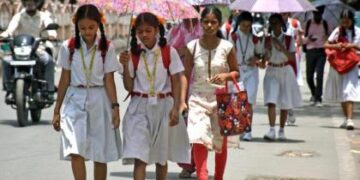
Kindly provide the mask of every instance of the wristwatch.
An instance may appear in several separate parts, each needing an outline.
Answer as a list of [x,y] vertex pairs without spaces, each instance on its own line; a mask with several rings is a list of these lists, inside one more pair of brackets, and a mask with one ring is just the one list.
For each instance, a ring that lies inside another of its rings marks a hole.
[[119,107],[119,103],[117,102],[115,102],[111,104],[112,109],[116,108],[114,107]]

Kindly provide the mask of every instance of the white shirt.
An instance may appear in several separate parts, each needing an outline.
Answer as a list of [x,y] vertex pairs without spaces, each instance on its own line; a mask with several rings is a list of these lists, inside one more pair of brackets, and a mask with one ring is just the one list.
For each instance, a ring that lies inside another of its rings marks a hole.
[[[254,57],[256,53],[261,53],[262,51],[262,41],[259,39],[257,43],[255,45],[253,40],[253,36],[251,33],[247,34],[244,33],[240,30],[239,29],[236,33],[238,38],[237,37],[235,48],[236,46],[236,52],[238,63],[239,66],[246,65],[249,63],[248,60],[253,57]],[[234,42],[232,38],[228,38],[230,39],[228,40],[234,44]],[[245,52],[245,56],[243,55]],[[244,60],[243,58],[244,56]]]
[[[71,80],[70,85],[72,86],[87,85],[86,76],[83,67],[80,49],[75,49],[72,59],[72,61],[70,64],[69,57],[70,53],[68,47],[69,39],[63,43],[60,49],[57,62],[59,66],[67,70],[71,70]],[[113,72],[121,70],[120,64],[117,60],[115,49],[111,42],[106,53],[105,62],[103,62],[103,58],[101,56],[101,51],[97,49],[95,53],[94,60],[93,69],[91,73],[90,84],[92,86],[96,85],[97,86],[103,86],[104,82],[103,78],[105,73]],[[81,38],[81,47],[83,47],[84,57],[85,63],[87,68],[89,68],[92,55],[93,49],[98,46],[99,39],[97,39],[94,44],[94,46],[87,50],[85,42]]]
[[[288,57],[282,52],[278,50],[274,47],[274,43],[275,42],[271,41],[272,42],[272,46],[271,57],[269,61],[276,64],[284,63],[284,62],[288,61]],[[278,41],[283,43],[282,44],[285,48],[285,49],[292,53],[296,52],[294,39],[295,38],[291,37],[291,41],[288,50],[287,47],[287,46],[285,42],[285,34],[283,33],[276,39],[280,40]],[[272,37],[275,37],[274,33],[273,35],[272,33]]]
[[[25,9],[23,9],[12,18],[8,26],[7,30],[0,34],[1,37],[15,36],[15,32],[18,34],[23,34],[21,33],[29,34],[35,37],[39,37],[40,31],[44,28],[51,23],[53,23],[53,21],[50,16],[46,13],[38,10],[34,16],[30,16],[26,13]],[[54,30],[49,30],[51,31],[47,31],[49,36],[57,37],[57,32]]]
[[[168,70],[164,67],[161,52],[160,46],[156,43],[156,45],[151,49],[146,48],[144,45],[141,45],[141,48],[145,49],[146,52],[141,53],[145,53],[145,57],[147,61],[149,71],[152,72],[155,62],[155,53],[159,53],[157,60],[157,63],[155,77],[155,93],[166,93],[171,92],[171,85],[170,78],[168,74]],[[136,77],[134,80],[134,86],[133,91],[148,94],[150,90],[150,83],[147,79],[143,55],[140,55],[139,63],[136,72]],[[184,71],[184,67],[180,58],[176,50],[171,46],[170,53],[170,59],[171,57],[169,69],[171,75],[173,75]],[[131,78],[134,78],[134,66],[131,60],[128,66]]]
[[[359,45],[360,45],[360,28],[356,26],[355,27],[355,37],[353,38],[351,31],[352,30],[346,30],[347,36],[347,40],[352,43]],[[339,35],[340,31],[339,33],[339,27],[337,27],[331,34],[328,39],[329,42],[337,42]]]

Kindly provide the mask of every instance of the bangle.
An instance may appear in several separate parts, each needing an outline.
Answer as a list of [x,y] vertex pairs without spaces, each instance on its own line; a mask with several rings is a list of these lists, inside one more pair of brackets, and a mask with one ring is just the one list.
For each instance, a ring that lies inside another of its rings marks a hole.
[[115,102],[111,104],[112,109],[116,108],[114,107],[119,107],[119,103]]

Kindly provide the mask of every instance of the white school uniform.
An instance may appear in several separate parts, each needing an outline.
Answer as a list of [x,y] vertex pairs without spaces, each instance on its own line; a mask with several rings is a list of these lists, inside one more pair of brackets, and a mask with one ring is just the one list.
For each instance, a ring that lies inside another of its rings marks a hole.
[[[328,77],[324,94],[324,99],[331,102],[345,102],[349,101],[354,102],[360,102],[360,63],[351,70],[345,74],[341,75],[334,69],[330,66]],[[360,45],[360,28],[355,26],[355,37],[353,38],[350,30],[346,30],[347,36],[348,41],[358,45]],[[339,28],[336,28],[331,34],[328,39],[329,42],[336,42],[338,38],[339,34]],[[357,54],[360,55],[360,51],[357,51]]]
[[250,104],[255,105],[257,95],[259,79],[259,72],[258,67],[254,66],[255,67],[249,66],[248,65],[248,60],[253,57],[254,57],[256,53],[261,53],[262,43],[260,40],[255,44],[253,40],[253,36],[250,32],[250,34],[245,34],[240,30],[236,32],[237,37],[236,44],[232,38],[230,38],[230,40],[234,45],[236,50],[236,54],[238,62],[240,73],[239,81],[244,83],[245,89],[247,90],[248,100]]
[[[80,88],[79,85],[86,85],[86,78],[83,67],[80,50],[75,49],[71,64],[69,58],[68,41],[65,41],[60,49],[58,59],[58,65],[64,69],[71,70],[71,76],[70,85],[67,90],[63,103],[61,111],[61,159],[69,160],[71,154],[76,154],[93,161],[105,163],[118,160],[121,156],[121,140],[119,130],[113,130],[111,103],[104,86],[104,74],[114,72],[120,70],[120,65],[116,58],[114,46],[110,43],[104,63],[101,55],[101,51],[97,50],[95,54],[93,69],[91,74],[90,85],[100,87],[86,88]],[[84,51],[85,63],[89,69],[93,49],[98,46],[98,39],[92,48],[87,49],[85,43],[81,38],[81,45]]]
[[[169,114],[173,106],[174,101],[171,96],[161,99],[157,97],[157,104],[153,105],[148,98],[133,96],[125,114],[123,122],[123,135],[124,139],[123,150],[123,164],[132,164],[134,159],[138,159],[148,164],[158,163],[162,165],[166,164],[168,160],[180,163],[190,163],[190,154],[191,150],[184,119],[179,119],[179,125],[169,127]],[[148,65],[149,70],[152,72],[155,62],[155,57],[157,57],[155,88],[155,93],[168,93],[172,91],[170,77],[167,70],[163,64],[160,47],[157,43],[151,50],[142,45]],[[128,67],[131,77],[135,78],[133,91],[145,94],[149,94],[150,86],[150,82],[147,80],[144,59],[141,54],[135,77],[133,64],[131,60]],[[170,55],[171,59],[169,69],[171,76],[184,71],[184,67],[178,54],[175,49],[171,47]],[[161,53],[157,56],[155,56],[156,53]]]
[[[302,105],[302,100],[300,90],[298,85],[296,81],[296,76],[290,64],[286,66],[280,67],[267,66],[266,73],[264,79],[264,99],[265,105],[270,103],[274,104],[281,109],[293,109],[294,107],[298,107]],[[272,48],[270,62],[275,64],[279,64],[284,63],[288,61],[288,59],[285,54],[277,50],[274,46],[272,40]],[[290,52],[295,52],[295,45],[294,40],[292,37],[289,49]],[[285,41],[285,35],[281,34],[277,39],[282,42],[284,47],[287,48]],[[274,35],[271,36],[275,37]]]

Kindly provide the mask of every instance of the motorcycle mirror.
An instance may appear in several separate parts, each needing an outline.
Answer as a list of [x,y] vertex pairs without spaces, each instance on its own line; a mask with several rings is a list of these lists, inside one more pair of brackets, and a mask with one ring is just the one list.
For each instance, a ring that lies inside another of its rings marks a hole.
[[56,30],[60,28],[60,26],[59,25],[55,23],[52,23],[48,25],[44,30]]

